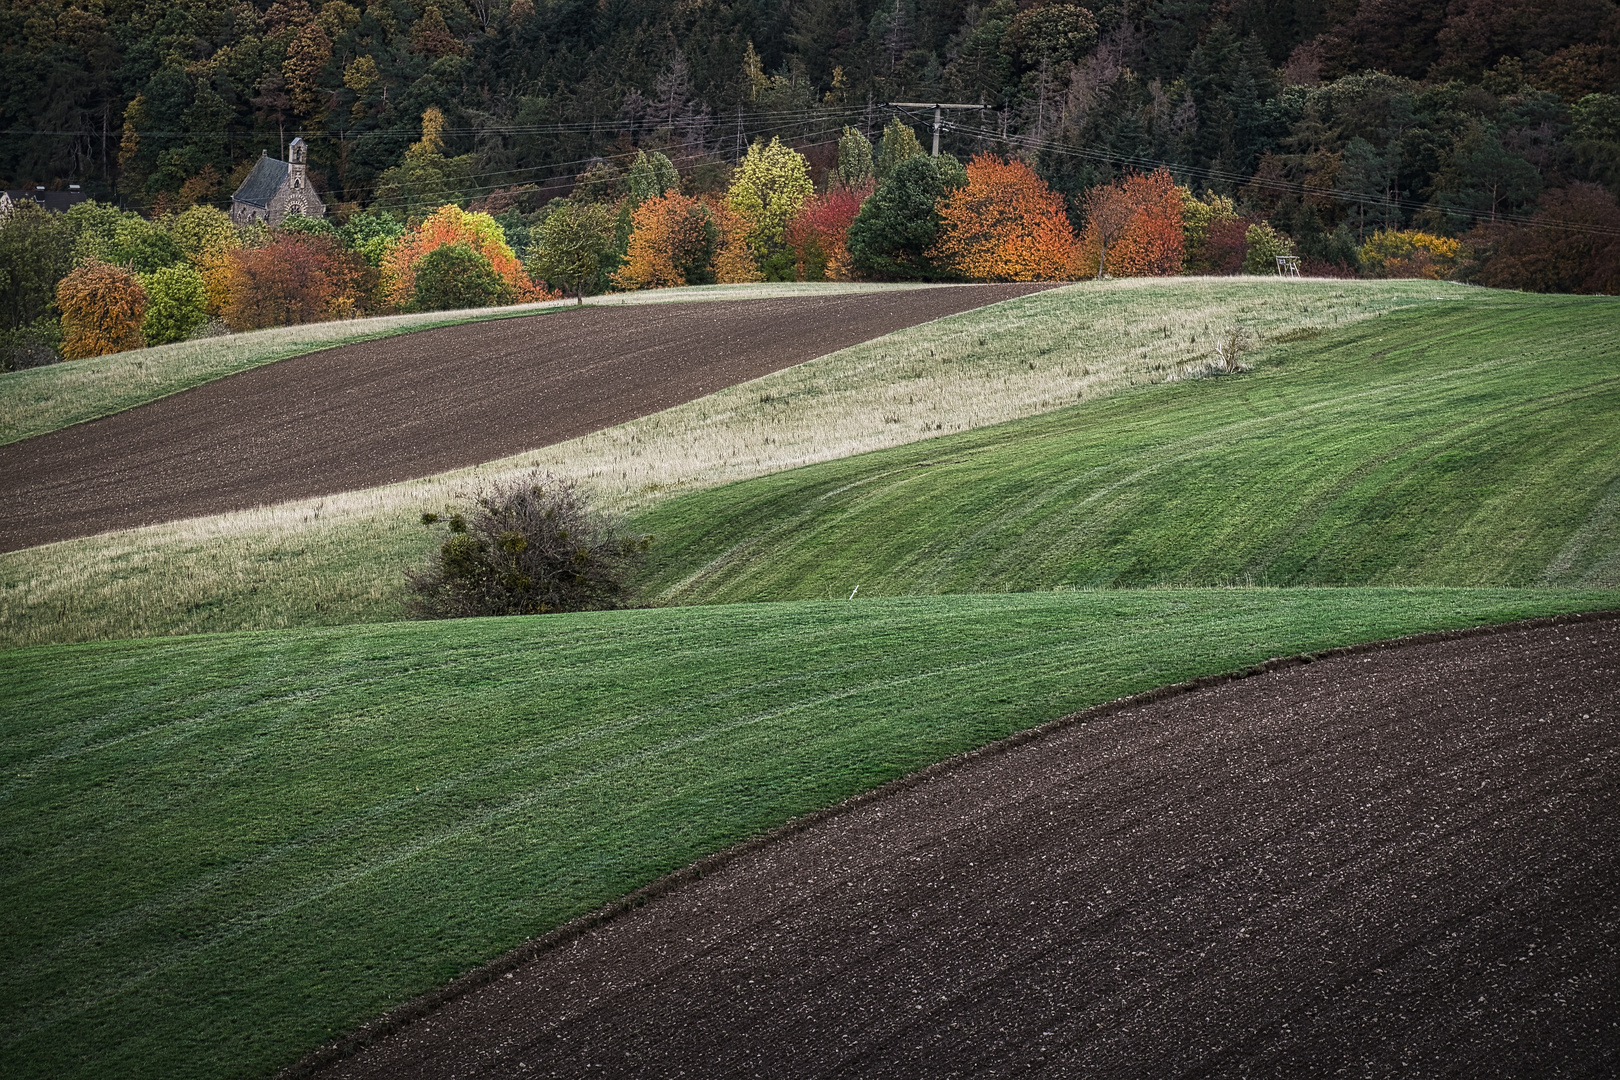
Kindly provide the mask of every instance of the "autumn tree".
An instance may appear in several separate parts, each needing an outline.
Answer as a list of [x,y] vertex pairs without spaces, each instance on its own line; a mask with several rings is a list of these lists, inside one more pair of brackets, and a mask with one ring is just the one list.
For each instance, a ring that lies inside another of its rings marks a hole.
[[712,265],[720,230],[700,200],[672,192],[647,199],[634,210],[626,260],[612,278],[615,286],[624,290],[714,283]]
[[933,258],[964,276],[981,279],[1026,281],[1063,279],[1072,276],[1076,261],[1076,240],[1061,200],[1024,162],[980,154],[966,165],[967,186],[946,193],[940,204],[941,227]]
[[1600,185],[1580,182],[1545,192],[1530,224],[1480,229],[1467,238],[1482,249],[1483,260],[1474,280],[1489,286],[1545,292],[1620,294],[1620,202]]
[[148,303],[147,293],[133,271],[95,260],[80,264],[57,285],[57,306],[62,311],[63,336],[62,355],[69,360],[93,357],[142,347],[141,325]]
[[773,137],[769,144],[755,141],[734,174],[727,196],[729,207],[748,224],[747,240],[756,257],[762,264],[784,250],[786,226],[813,191],[806,159]]
[[358,291],[363,269],[356,258],[327,237],[282,234],[266,244],[231,252],[227,257],[227,299],[223,313],[226,323],[236,331],[320,321],[343,312],[346,299]]
[[798,278],[805,281],[850,280],[853,270],[847,244],[849,230],[866,197],[873,193],[870,179],[858,186],[833,188],[823,195],[807,200],[786,230],[786,241],[795,258]]
[[734,211],[724,199],[715,199],[704,202],[717,229],[716,251],[714,259],[714,272],[716,283],[725,284],[760,282],[763,277],[749,242],[750,222]]
[[1466,258],[1467,253],[1458,240],[1418,231],[1392,230],[1379,230],[1363,244],[1358,253],[1363,269],[1372,276],[1383,278],[1427,278],[1437,280],[1452,277],[1461,258]]
[[1248,274],[1276,274],[1280,272],[1278,258],[1296,254],[1292,239],[1266,222],[1258,222],[1249,226],[1245,235],[1245,251],[1243,271]]
[[1095,187],[1085,196],[1086,224],[1080,239],[1080,268],[1093,276],[1166,276],[1181,273],[1185,248],[1181,197],[1168,170],[1160,169],[1148,174],[1132,173],[1117,183]]
[[422,138],[407,149],[400,164],[386,170],[378,177],[372,209],[392,211],[413,220],[444,204],[464,202],[474,166],[473,155],[453,157],[446,156],[443,136],[448,121],[438,107],[429,107],[421,114]]
[[452,203],[438,208],[415,228],[404,234],[389,248],[381,263],[383,290],[388,303],[401,308],[409,307],[415,294],[415,269],[418,262],[435,248],[461,242],[489,261],[494,270],[506,283],[511,303],[539,298],[539,293],[522,264],[507,243],[503,228],[487,213],[465,211]]
[[1212,234],[1223,225],[1238,219],[1238,214],[1230,197],[1207,191],[1201,200],[1187,188],[1181,187],[1176,190],[1182,202],[1183,258],[1183,272],[1191,274],[1204,274],[1216,271],[1213,251],[1210,246]]

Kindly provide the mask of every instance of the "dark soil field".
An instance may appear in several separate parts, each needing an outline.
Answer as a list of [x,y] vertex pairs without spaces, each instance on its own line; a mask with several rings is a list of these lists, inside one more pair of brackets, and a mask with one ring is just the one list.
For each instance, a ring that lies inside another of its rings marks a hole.
[[0,447],[0,552],[118,529],[345,491],[432,474],[556,443],[657,411],[890,332],[1038,290],[1046,286],[988,285],[839,296],[599,307],[455,326],[330,349],[239,373],[116,415]]
[[322,1073],[334,1077],[615,1076],[619,1077],[1434,1076],[1614,1076],[1620,1069],[1620,621],[1602,620],[1356,652],[1074,722],[1038,739],[983,755],[739,855],[716,871],[546,951]]

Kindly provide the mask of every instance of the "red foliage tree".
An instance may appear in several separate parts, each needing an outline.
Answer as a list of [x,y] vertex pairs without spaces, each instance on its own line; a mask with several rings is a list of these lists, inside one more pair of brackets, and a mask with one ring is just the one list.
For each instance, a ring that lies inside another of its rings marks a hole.
[[64,357],[69,360],[87,358],[142,347],[141,325],[148,303],[147,293],[136,276],[129,270],[92,259],[70,272],[57,286],[57,302],[62,314],[64,337],[62,348]]
[[968,185],[949,192],[937,204],[942,223],[932,258],[968,277],[995,280],[1035,280],[1068,279],[1074,276],[1077,255],[1075,237],[1060,198],[1024,162],[979,154],[967,166]]
[[345,251],[328,237],[285,233],[264,246],[230,252],[227,256],[225,320],[234,331],[319,321],[349,313],[362,290],[365,268],[353,254]]
[[[1160,169],[1148,174],[1131,174],[1118,183],[1087,194],[1088,221],[1080,239],[1080,269],[1089,275],[1104,272],[1114,276],[1172,276],[1180,273],[1184,255],[1184,234],[1182,224],[1182,199],[1168,170]],[[1211,230],[1208,244],[1215,245],[1219,226]],[[1241,263],[1242,247],[1240,242],[1237,260]]]
[[1467,238],[1471,247],[1486,252],[1474,280],[1489,286],[1545,292],[1620,294],[1620,203],[1601,185],[1577,182],[1545,193],[1530,225],[1480,229]]
[[837,281],[850,280],[851,268],[847,242],[849,229],[863,202],[873,192],[873,184],[869,181],[854,188],[839,187],[806,201],[787,227],[786,240],[796,259],[799,279],[810,281],[830,280]]

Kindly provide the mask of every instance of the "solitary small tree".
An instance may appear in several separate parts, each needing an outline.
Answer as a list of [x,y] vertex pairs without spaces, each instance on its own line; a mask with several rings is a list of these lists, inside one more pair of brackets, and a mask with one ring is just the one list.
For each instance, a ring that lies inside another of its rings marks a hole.
[[445,527],[445,536],[427,567],[408,573],[412,613],[427,618],[535,614],[623,607],[631,597],[631,577],[648,550],[651,538],[628,533],[619,520],[591,507],[585,493],[572,481],[533,470],[505,482],[489,483],[473,494],[470,508],[444,517],[432,512],[422,515],[424,525]]
[[1097,244],[1098,254],[1096,280],[1106,276],[1106,262],[1109,249],[1127,230],[1136,211],[1136,207],[1122,187],[1110,184],[1092,188],[1085,196],[1086,224],[1086,240]]
[[540,227],[538,241],[531,256],[532,269],[551,286],[573,291],[577,301],[581,305],[585,285],[596,280],[614,244],[614,218],[607,208],[595,203],[578,204],[558,199]]

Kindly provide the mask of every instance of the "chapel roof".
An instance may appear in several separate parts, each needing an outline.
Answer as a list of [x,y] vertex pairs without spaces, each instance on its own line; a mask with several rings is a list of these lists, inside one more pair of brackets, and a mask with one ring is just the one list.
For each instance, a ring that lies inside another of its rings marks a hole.
[[233,196],[233,200],[262,208],[266,208],[288,174],[289,167],[287,163],[264,156],[259,159],[254,168]]

